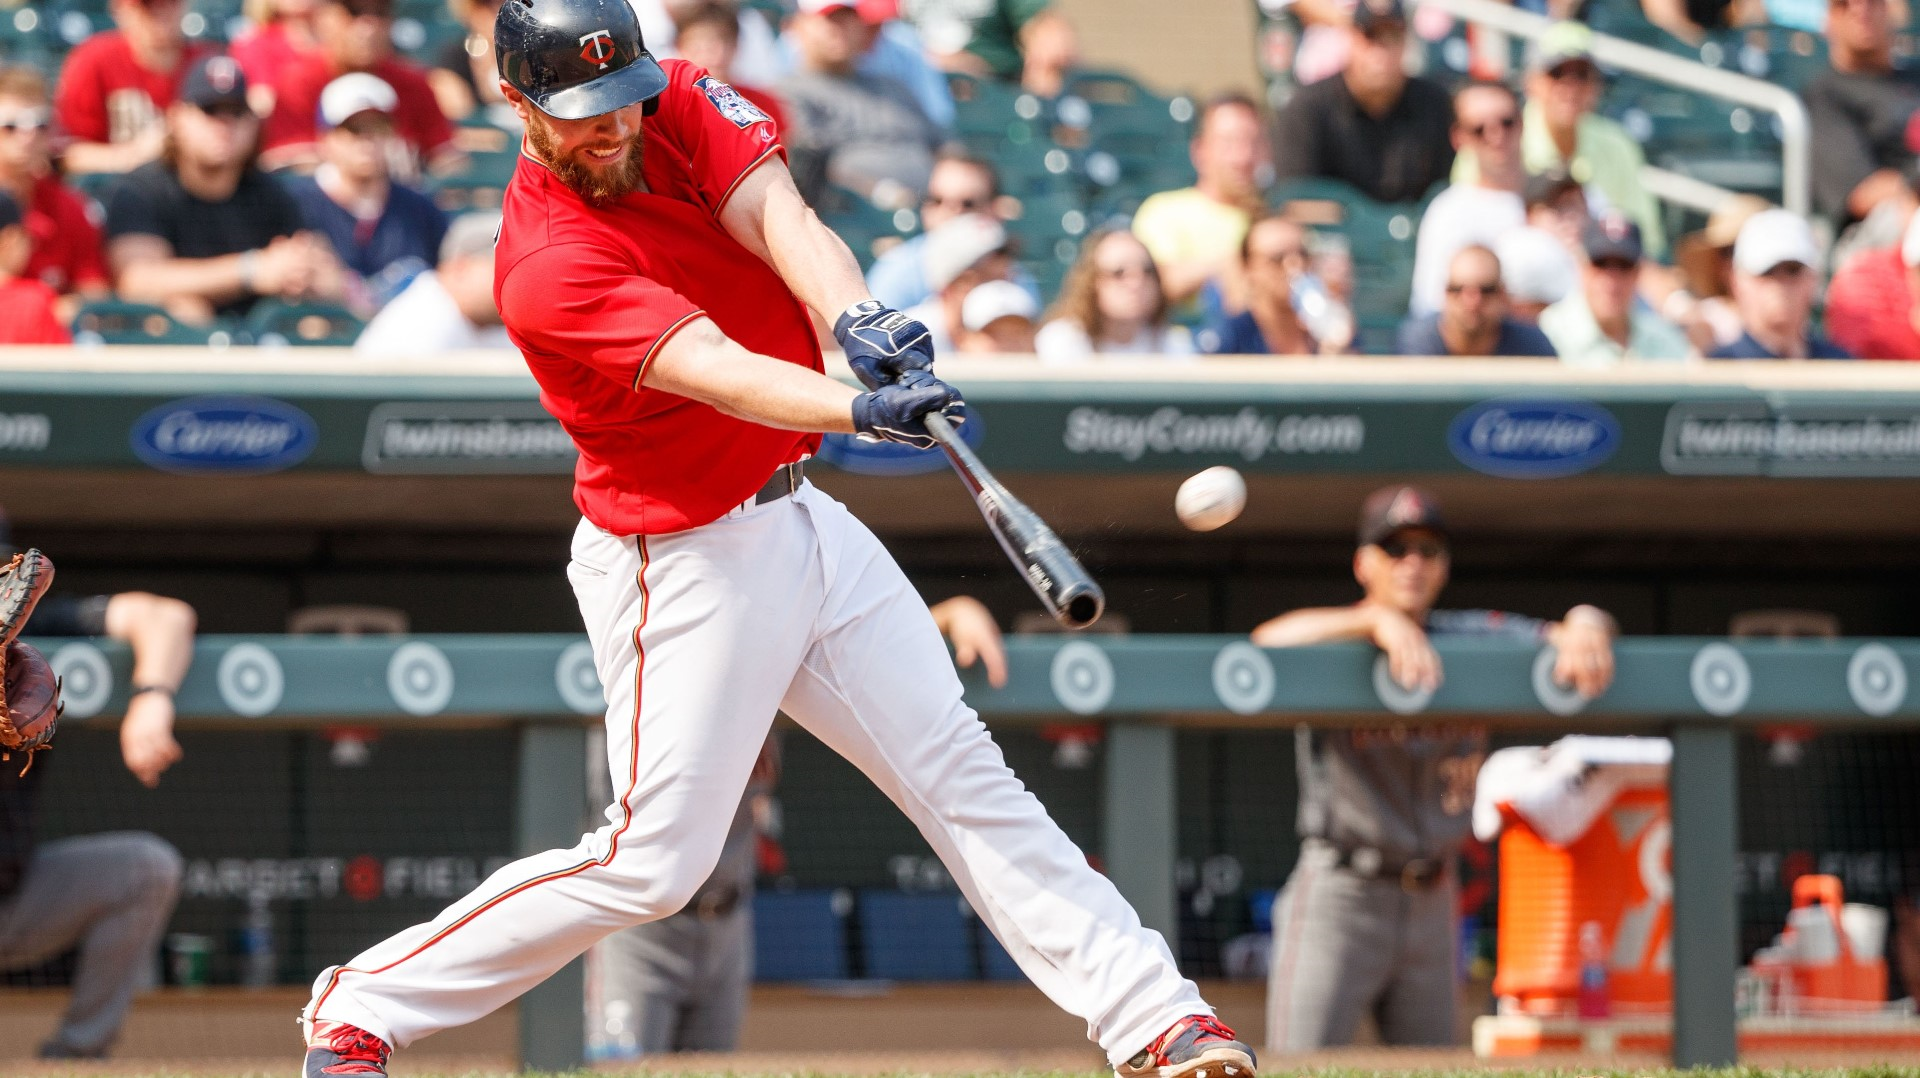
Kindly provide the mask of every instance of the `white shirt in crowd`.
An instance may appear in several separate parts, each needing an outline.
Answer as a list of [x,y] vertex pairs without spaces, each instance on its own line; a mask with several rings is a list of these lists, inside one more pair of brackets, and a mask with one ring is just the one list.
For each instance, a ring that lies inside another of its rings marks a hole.
[[427,355],[452,350],[513,348],[503,325],[477,326],[468,319],[432,270],[417,275],[411,283],[379,312],[358,337],[353,348],[358,354],[405,355]]
[[1438,312],[1443,304],[1451,259],[1463,248],[1476,244],[1494,248],[1503,235],[1525,225],[1525,206],[1521,196],[1509,191],[1456,183],[1436,196],[1422,217],[1418,228],[1409,313],[1419,316]]
[[1093,362],[1105,357],[1120,355],[1145,355],[1189,362],[1195,358],[1196,348],[1188,328],[1175,325],[1160,328],[1146,327],[1131,341],[1119,346],[1108,345],[1096,350],[1086,330],[1076,322],[1066,319],[1055,319],[1042,327],[1035,337],[1035,351],[1046,364],[1069,364]]

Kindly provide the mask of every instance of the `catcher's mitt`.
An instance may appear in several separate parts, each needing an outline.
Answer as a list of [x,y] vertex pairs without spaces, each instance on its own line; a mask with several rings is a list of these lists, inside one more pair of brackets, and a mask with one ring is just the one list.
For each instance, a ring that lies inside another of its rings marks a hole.
[[[24,628],[36,604],[54,580],[53,563],[37,549],[30,549],[14,555],[0,570],[0,721],[8,716],[7,700],[13,679],[6,674],[7,650]],[[0,737],[0,748],[15,747],[4,743],[4,737]]]
[[27,752],[28,760],[21,773],[31,766],[32,754],[46,746],[54,734],[62,709],[59,681],[43,656],[32,646],[16,641],[6,646],[4,684],[6,700],[4,713],[0,713],[0,760],[10,759],[13,752]]

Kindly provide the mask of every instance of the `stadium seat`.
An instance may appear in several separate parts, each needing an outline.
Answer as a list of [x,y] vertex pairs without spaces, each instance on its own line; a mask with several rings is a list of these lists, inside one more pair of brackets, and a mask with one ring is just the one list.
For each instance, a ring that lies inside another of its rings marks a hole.
[[971,915],[958,893],[910,893],[894,891],[862,890],[857,899],[860,938],[865,959],[865,974],[871,978],[911,981],[947,981],[975,979],[976,972],[970,928]]
[[248,334],[255,343],[263,345],[334,346],[350,346],[365,325],[357,316],[337,305],[320,303],[288,303],[274,298],[258,302],[245,321]]
[[845,921],[841,908],[846,901],[840,892],[819,889],[784,892],[756,891],[753,901],[754,961],[755,978],[760,981],[794,981],[843,980],[849,978]]
[[76,345],[221,345],[235,343],[235,327],[219,321],[210,327],[195,327],[178,322],[161,307],[113,300],[87,302],[76,315],[71,328]]

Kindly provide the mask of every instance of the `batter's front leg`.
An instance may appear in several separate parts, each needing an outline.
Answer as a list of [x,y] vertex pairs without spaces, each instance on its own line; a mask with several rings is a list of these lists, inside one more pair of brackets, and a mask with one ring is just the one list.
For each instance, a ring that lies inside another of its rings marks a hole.
[[867,774],[914,821],[972,904],[1029,978],[1059,1006],[1087,1020],[1089,1035],[1117,1066],[1186,1016],[1212,1014],[1193,983],[1180,975],[1164,939],[1146,927],[1108,879],[1098,873],[1013,773],[975,713],[964,705],[950,658],[921,599],[876,539],[837,503],[809,489],[803,502],[813,516],[831,569],[823,624],[783,704],[783,710]]

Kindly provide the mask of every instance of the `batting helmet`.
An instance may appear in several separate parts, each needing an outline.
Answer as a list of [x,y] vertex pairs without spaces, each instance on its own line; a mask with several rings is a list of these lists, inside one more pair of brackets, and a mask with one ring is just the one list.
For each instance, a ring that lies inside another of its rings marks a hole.
[[667,76],[644,45],[637,17],[627,0],[505,0],[496,18],[496,59],[501,76],[547,115],[564,120],[585,119],[656,98],[667,86]]

